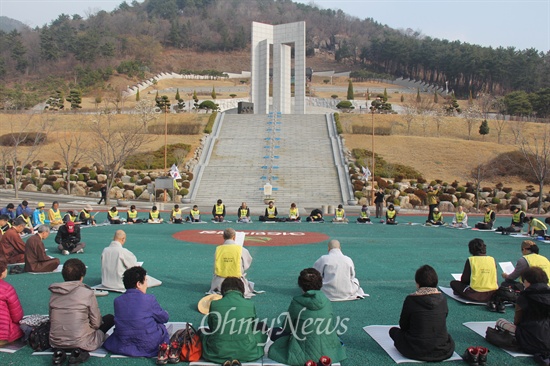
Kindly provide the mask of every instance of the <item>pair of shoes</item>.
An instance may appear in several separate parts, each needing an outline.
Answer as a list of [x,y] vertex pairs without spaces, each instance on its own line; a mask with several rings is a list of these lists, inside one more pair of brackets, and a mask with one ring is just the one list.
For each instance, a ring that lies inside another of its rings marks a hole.
[[62,250],[61,254],[64,255],[69,255],[70,254],[68,250]]
[[233,359],[235,360],[228,360],[223,363],[222,366],[241,366],[241,362],[239,360]]
[[90,356],[89,352],[86,351],[79,348],[77,348],[72,351],[70,356],[69,359],[69,365],[78,365],[81,363],[83,363],[88,360]]
[[478,365],[483,366],[485,366],[487,363],[487,358],[489,351],[490,350],[484,347],[478,346],[477,345],[478,355]]
[[316,364],[315,361],[311,360],[308,360],[304,365],[305,366],[317,366],[317,362]]
[[170,343],[170,345],[168,353],[168,361],[170,364],[174,364],[179,362],[180,360],[181,347],[179,343],[176,341],[174,341]]
[[159,365],[166,365],[168,361],[169,348],[167,343],[163,343],[159,345],[159,350],[158,352],[156,364]]
[[59,365],[63,364],[66,360],[67,357],[65,351],[59,349],[55,349],[52,358],[52,364],[55,365]]
[[84,249],[80,248],[82,249],[79,249],[77,252],[76,250],[76,254],[84,253]]
[[20,266],[12,266],[9,271],[9,274],[20,274],[24,272],[24,267]]
[[462,359],[467,363],[472,366],[478,366],[479,364],[479,349],[476,347],[468,347],[462,356]]
[[505,304],[503,302],[499,301],[496,305],[496,311],[500,313],[506,313]]
[[326,356],[321,356],[320,360],[319,358],[318,366],[328,366],[332,365],[332,362],[330,357]]
[[491,300],[487,303],[487,307],[489,311],[493,312],[497,312],[497,305],[495,301]]
[[93,289],[94,293],[94,294],[96,297],[100,297],[107,296],[109,294],[108,291]]

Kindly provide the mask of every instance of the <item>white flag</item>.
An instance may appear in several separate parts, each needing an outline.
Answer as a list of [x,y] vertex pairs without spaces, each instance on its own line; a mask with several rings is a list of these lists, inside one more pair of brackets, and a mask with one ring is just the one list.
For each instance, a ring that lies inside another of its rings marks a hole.
[[368,167],[362,167],[363,177],[366,179],[364,180],[368,180],[368,179],[371,175],[371,173]]
[[170,176],[175,179],[181,179],[181,175],[180,175],[178,167],[174,164],[173,164],[170,170]]

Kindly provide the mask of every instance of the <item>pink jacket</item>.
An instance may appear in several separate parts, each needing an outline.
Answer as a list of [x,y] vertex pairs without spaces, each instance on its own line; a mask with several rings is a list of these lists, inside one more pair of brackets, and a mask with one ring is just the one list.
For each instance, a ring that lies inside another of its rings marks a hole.
[[15,289],[12,285],[3,280],[0,280],[0,340],[6,340],[10,342],[14,341],[22,337],[23,333],[18,325],[23,316],[23,311]]

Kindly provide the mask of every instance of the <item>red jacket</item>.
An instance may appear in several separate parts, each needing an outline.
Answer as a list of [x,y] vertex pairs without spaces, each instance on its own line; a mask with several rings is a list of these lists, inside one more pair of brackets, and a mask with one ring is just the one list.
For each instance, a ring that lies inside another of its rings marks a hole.
[[0,340],[6,340],[10,342],[14,341],[22,337],[23,333],[19,326],[19,322],[23,316],[23,310],[14,287],[10,284],[3,280],[0,280]]

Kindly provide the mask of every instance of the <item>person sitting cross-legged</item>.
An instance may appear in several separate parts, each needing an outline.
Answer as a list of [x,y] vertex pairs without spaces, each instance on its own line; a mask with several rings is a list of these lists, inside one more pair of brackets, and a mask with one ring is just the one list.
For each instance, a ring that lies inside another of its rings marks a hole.
[[15,288],[9,283],[4,280],[8,274],[8,263],[4,260],[0,258],[0,346],[13,342],[19,339],[24,335],[19,325],[19,321],[23,318],[24,313]]
[[225,220],[226,212],[225,206],[222,201],[221,199],[218,199],[216,204],[213,206],[212,211],[213,221],[218,222],[222,222]]
[[439,226],[444,225],[443,216],[442,214],[436,206],[433,210],[430,221],[429,219],[426,225],[434,225]]
[[315,209],[313,209],[310,214],[306,219],[307,222],[324,222],[323,214],[321,210],[317,208]]
[[21,239],[21,235],[26,225],[25,221],[19,218],[16,218],[13,224],[10,228],[5,231],[0,240],[0,259],[3,255],[8,264],[23,263],[25,256],[25,242]]
[[69,221],[64,225],[60,226],[55,237],[55,241],[58,245],[59,251],[64,255],[79,253],[83,253],[86,245],[84,242],[81,242],[81,230],[79,225],[75,225],[73,222]]
[[139,214],[137,210],[135,205],[131,205],[129,210],[127,212],[127,224],[139,224],[144,222],[144,220],[139,218],[138,216]]
[[91,215],[92,207],[88,204],[83,208],[79,214],[79,220],[83,226],[89,225],[96,226],[95,215]]
[[126,292],[114,300],[114,314],[115,328],[113,334],[108,337],[103,346],[110,352],[122,355],[136,357],[152,357],[156,356],[160,345],[169,342],[169,335],[165,324],[169,318],[168,314],[159,304],[154,295],[146,293],[148,287],[147,272],[141,267],[136,266],[126,270],[123,275],[123,281]]
[[359,217],[357,218],[357,222],[360,223],[371,223],[370,214],[369,209],[367,205],[363,205],[361,209]]
[[528,224],[528,234],[532,236],[540,236],[544,237],[546,234],[547,226],[540,220],[534,217],[530,216],[531,217],[525,217],[523,222]]
[[56,230],[64,224],[59,207],[59,202],[57,201],[53,201],[52,206],[48,212],[48,217],[50,225],[50,227],[54,230]]
[[291,203],[291,205],[289,211],[289,216],[287,220],[287,221],[292,222],[300,222],[301,220],[298,207],[297,206],[295,203]]
[[[509,273],[503,272],[501,276],[506,280],[500,286],[512,288],[517,291],[522,291],[524,288],[522,278],[524,272],[528,269],[534,267],[540,267],[547,275],[550,279],[550,262],[546,257],[539,254],[539,248],[535,242],[531,240],[524,240],[521,245],[521,249],[522,257],[518,259],[513,272]],[[520,282],[516,281],[519,277]]]
[[462,206],[458,206],[455,214],[452,221],[451,226],[452,226],[456,228],[467,228],[468,226],[468,218],[467,213],[463,211],[463,207]]
[[175,204],[173,208],[170,215],[170,222],[175,223],[179,223],[177,224],[183,223],[183,214],[181,209],[180,209],[178,204]]
[[397,225],[398,223],[396,219],[397,217],[397,213],[393,204],[390,204],[387,209],[386,212],[386,224],[389,225]]
[[485,207],[485,214],[482,222],[479,222],[475,224],[475,228],[482,230],[488,230],[492,229],[496,216],[495,212],[492,209],[490,204],[486,204]]
[[264,215],[259,217],[259,221],[266,222],[277,222],[278,220],[278,211],[273,201],[269,201],[268,205],[265,209]]
[[160,211],[158,211],[157,206],[152,206],[152,208],[150,212],[149,213],[149,217],[147,222],[151,224],[156,224],[164,222],[160,214]]
[[48,225],[42,225],[37,228],[37,233],[30,237],[27,241],[25,247],[25,263],[24,272],[52,272],[59,266],[60,262],[58,258],[52,258],[46,254],[46,253],[43,241],[50,235],[50,229]]
[[347,223],[348,221],[345,211],[342,204],[339,204],[336,210],[335,211],[334,217],[332,221],[333,222],[338,222],[342,223],[345,222]]
[[107,213],[107,218],[109,223],[112,224],[121,224],[124,222],[121,218],[119,214],[118,210],[116,206],[113,206]]
[[190,211],[186,221],[193,223],[193,222],[198,223],[196,222],[201,222],[201,216],[200,211],[198,207],[198,205],[194,205]]
[[250,210],[246,203],[247,202],[242,202],[241,206],[237,209],[238,222],[241,223],[250,223],[252,222],[250,218]]

